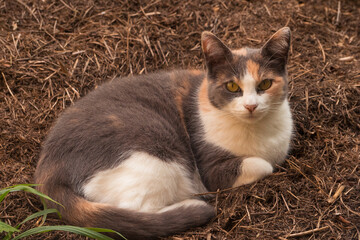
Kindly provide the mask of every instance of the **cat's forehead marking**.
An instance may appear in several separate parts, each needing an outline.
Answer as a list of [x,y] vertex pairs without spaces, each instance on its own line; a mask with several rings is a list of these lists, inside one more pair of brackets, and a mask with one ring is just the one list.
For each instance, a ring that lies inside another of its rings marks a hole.
[[259,82],[261,80],[259,74],[260,65],[252,60],[250,58],[248,61],[247,59],[246,65],[247,69],[247,73],[251,75],[251,77],[256,81],[254,82]]

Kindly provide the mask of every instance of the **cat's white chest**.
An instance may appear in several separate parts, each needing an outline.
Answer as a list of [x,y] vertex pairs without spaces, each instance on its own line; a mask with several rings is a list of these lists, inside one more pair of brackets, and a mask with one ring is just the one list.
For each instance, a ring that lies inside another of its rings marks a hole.
[[283,162],[288,150],[292,132],[292,120],[288,102],[284,101],[278,112],[274,113],[254,124],[246,124],[239,121],[230,116],[223,114],[220,110],[214,109],[208,112],[204,112],[200,111],[200,118],[202,122],[204,130],[204,140],[210,143],[229,151],[235,155],[240,156],[252,157],[254,156],[263,158],[273,165],[279,163]]

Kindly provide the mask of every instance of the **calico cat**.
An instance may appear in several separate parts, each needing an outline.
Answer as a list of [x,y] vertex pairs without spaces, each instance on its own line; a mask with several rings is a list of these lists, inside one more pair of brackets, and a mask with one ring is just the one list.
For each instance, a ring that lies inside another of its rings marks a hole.
[[39,190],[61,203],[66,208],[58,207],[64,219],[73,225],[110,228],[117,231],[130,239],[149,239],[184,231],[189,228],[203,225],[215,217],[215,209],[197,194],[205,192],[234,187],[254,182],[272,173],[274,165],[282,163],[286,157],[292,132],[292,119],[287,98],[287,72],[286,67],[290,42],[290,29],[286,27],[276,32],[260,49],[243,48],[238,50],[231,50],[213,34],[205,31],[202,35],[202,49],[205,56],[207,72],[187,70],[156,73],[118,79],[102,85],[67,109],[55,123],[44,143],[35,175]]

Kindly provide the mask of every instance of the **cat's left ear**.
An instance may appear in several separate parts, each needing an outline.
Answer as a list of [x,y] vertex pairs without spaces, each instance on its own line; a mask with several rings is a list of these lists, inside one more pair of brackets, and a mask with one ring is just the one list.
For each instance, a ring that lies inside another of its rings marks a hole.
[[291,34],[290,29],[291,28],[285,27],[277,31],[264,45],[261,49],[261,54],[265,57],[270,59],[270,61],[274,61],[281,66],[285,67],[286,63],[287,63],[290,45]]
[[211,71],[212,67],[216,65],[223,64],[232,61],[233,56],[232,55],[231,50],[218,38],[213,34],[207,31],[203,32],[201,37],[202,49],[205,56],[207,66],[210,71]]

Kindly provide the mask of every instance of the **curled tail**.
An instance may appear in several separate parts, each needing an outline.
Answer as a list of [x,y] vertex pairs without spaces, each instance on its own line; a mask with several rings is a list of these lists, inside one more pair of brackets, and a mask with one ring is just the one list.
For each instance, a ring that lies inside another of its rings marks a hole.
[[[146,213],[117,208],[106,204],[91,202],[80,196],[69,188],[62,186],[52,186],[51,188],[46,185],[40,185],[39,190],[48,195],[55,200],[62,204],[64,208],[51,202],[47,203],[52,207],[57,208],[60,212],[64,220],[73,225],[85,227],[96,227],[112,229],[120,233],[128,239],[152,239],[184,231],[190,228],[200,226],[205,224],[215,216],[214,208],[203,201],[197,200],[187,200],[168,207],[157,213]],[[117,236],[111,236],[116,238]]]

